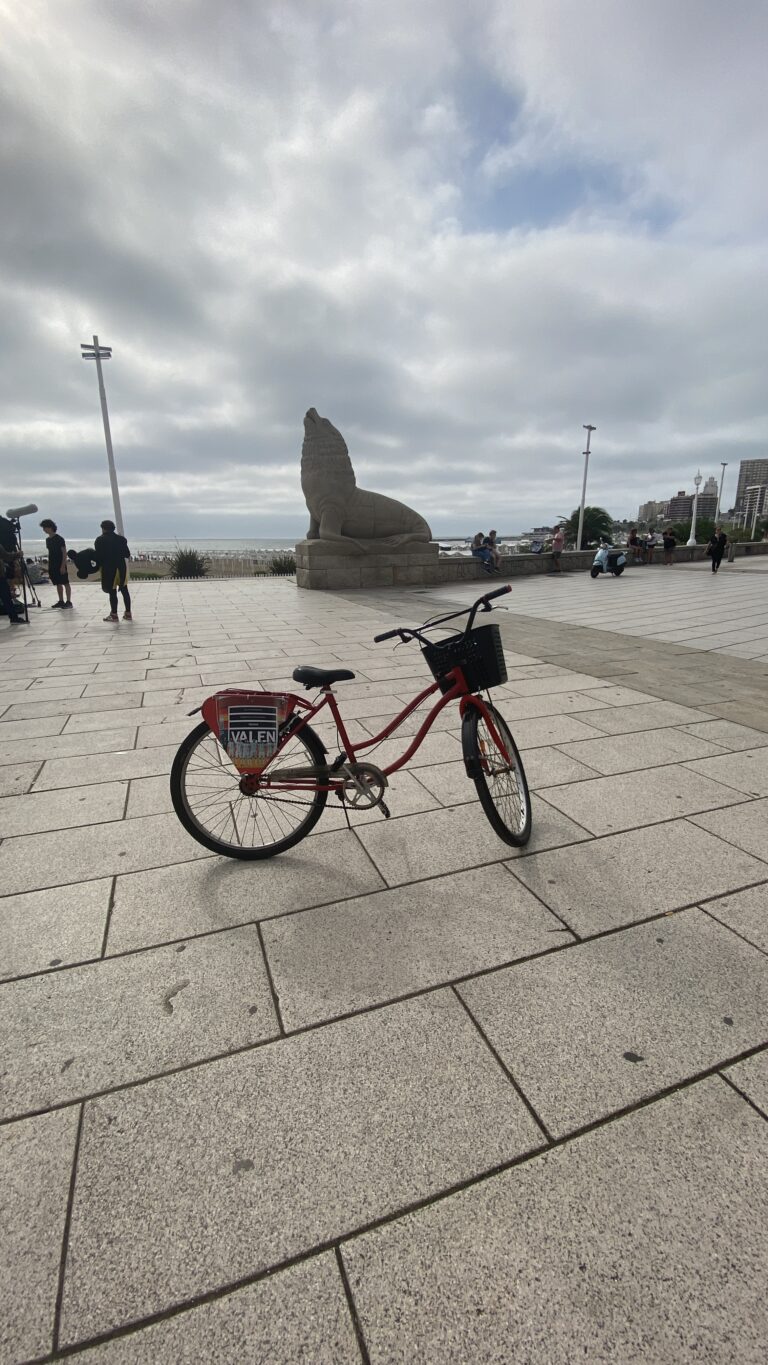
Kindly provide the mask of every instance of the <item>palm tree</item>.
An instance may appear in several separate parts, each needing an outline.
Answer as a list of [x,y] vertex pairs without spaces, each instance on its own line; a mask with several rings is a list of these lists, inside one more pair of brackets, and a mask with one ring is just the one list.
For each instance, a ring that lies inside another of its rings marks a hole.
[[[597,543],[602,539],[612,540],[613,519],[604,508],[585,506],[581,548],[585,548],[591,543]],[[567,545],[576,545],[579,520],[579,510],[577,507],[566,521],[562,523]]]

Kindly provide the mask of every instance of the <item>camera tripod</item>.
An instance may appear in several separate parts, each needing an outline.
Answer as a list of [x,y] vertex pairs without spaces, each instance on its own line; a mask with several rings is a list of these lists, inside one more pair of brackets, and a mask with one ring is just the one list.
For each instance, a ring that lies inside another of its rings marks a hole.
[[10,523],[13,529],[16,551],[21,570],[20,577],[22,592],[24,617],[28,624],[30,606],[39,608],[43,605],[30,578],[22,546],[20,518],[11,516]]

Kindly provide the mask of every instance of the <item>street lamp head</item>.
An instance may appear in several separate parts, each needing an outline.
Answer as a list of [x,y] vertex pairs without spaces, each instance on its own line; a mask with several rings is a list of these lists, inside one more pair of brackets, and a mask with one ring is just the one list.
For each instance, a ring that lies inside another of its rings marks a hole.
[[694,483],[697,491],[702,481],[702,476],[699,470],[694,479]]

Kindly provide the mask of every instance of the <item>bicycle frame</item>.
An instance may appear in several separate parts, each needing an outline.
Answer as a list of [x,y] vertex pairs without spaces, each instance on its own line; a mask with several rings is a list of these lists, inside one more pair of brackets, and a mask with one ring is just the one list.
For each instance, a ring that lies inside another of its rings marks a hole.
[[[297,698],[297,705],[303,713],[299,724],[291,727],[259,779],[259,786],[283,790],[337,791],[347,779],[341,774],[336,782],[330,776],[328,782],[321,784],[313,777],[281,778],[278,770],[271,779],[269,768],[278,758],[282,748],[327,706],[331,711],[342,746],[342,759],[350,763],[359,762],[358,756],[390,737],[417,708],[439,689],[439,683],[435,681],[414,698],[379,734],[353,745],[350,739],[340,712],[336,696],[330,687],[324,688],[322,698],[314,704],[301,697]],[[460,702],[460,713],[463,718],[468,707],[473,706],[479,710],[495,743],[509,764],[511,759],[486,705],[480,696],[470,691],[461,669],[457,667],[445,675],[454,682],[449,691],[443,693],[428,714],[405,752],[395,761],[381,770],[387,777],[406,765],[417,751],[440,713],[446,706],[455,701]]]

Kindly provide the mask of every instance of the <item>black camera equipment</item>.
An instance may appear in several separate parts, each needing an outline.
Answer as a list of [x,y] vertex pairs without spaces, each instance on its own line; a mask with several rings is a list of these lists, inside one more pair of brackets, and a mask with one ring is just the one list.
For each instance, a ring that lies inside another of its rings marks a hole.
[[30,578],[22,546],[20,518],[38,511],[37,505],[29,504],[22,507],[7,509],[7,520],[0,515],[0,544],[13,555],[18,565],[17,573],[8,575],[11,581],[18,578],[21,582],[24,608],[24,619],[29,622],[29,606],[41,607],[41,601]]

